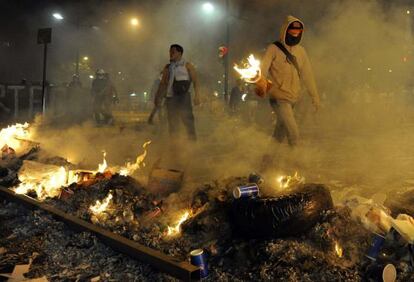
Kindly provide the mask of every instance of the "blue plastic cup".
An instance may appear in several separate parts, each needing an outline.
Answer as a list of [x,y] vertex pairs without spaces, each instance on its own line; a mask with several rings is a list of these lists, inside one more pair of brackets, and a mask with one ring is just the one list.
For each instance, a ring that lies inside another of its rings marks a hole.
[[208,267],[205,253],[204,253],[203,249],[197,249],[190,252],[190,254],[191,264],[196,266],[200,267],[200,277],[203,278],[204,278],[208,276]]

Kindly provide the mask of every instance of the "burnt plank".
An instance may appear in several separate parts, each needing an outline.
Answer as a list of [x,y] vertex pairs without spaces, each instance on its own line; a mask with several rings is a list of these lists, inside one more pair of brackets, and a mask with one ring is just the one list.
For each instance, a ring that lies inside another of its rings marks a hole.
[[4,187],[0,187],[0,194],[1,196],[10,200],[24,205],[30,208],[37,208],[45,211],[77,230],[90,232],[94,234],[107,245],[113,249],[141,261],[149,264],[155,268],[170,275],[185,281],[189,281],[200,280],[200,269],[197,267],[185,261],[181,261],[156,250],[147,247],[116,234],[66,213],[50,205],[38,201],[24,195],[17,194],[13,191]]

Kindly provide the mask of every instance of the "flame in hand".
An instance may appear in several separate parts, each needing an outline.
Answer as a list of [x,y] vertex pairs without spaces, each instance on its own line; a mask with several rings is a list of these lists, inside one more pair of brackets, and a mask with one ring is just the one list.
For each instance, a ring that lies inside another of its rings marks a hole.
[[253,54],[251,54],[248,58],[246,63],[244,63],[242,67],[240,67],[236,64],[234,65],[234,69],[240,74],[241,78],[242,79],[249,83],[255,83],[259,81],[261,77],[260,61],[256,59],[255,58]]

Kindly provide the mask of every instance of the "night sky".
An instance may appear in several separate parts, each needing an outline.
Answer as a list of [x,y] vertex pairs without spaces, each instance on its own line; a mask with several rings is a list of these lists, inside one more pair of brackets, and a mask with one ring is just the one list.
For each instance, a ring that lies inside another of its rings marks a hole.
[[[12,0],[1,0],[0,7],[2,14],[0,22],[0,82],[17,81],[24,78],[39,82],[41,74],[42,47],[37,44],[37,29],[44,27],[52,27],[52,42],[48,64],[52,78],[57,81],[66,81],[71,72],[66,65],[73,63],[75,56],[75,43],[80,49],[80,56],[93,54],[95,59],[91,64],[91,71],[99,67],[104,67],[113,72],[127,71],[131,76],[138,77],[137,73],[145,71],[135,83],[145,83],[156,74],[166,58],[165,46],[175,41],[186,42],[187,38],[179,33],[188,33],[191,48],[186,54],[197,59],[202,64],[212,62],[206,57],[216,57],[218,48],[224,41],[223,19],[211,20],[209,29],[199,19],[194,20],[196,16],[183,13],[187,6],[201,4],[202,0],[153,0],[131,1],[108,1],[86,0],[82,1]],[[324,7],[332,1],[324,0],[311,0],[320,10],[311,9],[302,5],[303,1],[231,0],[231,24],[232,32],[231,41],[237,48],[231,49],[233,56],[238,58],[245,55],[248,50],[262,50],[267,43],[274,40],[283,15],[290,13],[298,15],[311,24],[320,19]],[[138,37],[125,30],[122,20],[133,15],[138,16],[145,26]],[[176,33],[166,30],[170,25],[169,21],[174,20],[175,13],[186,27]],[[61,11],[65,16],[65,24],[55,22],[50,15],[55,11]],[[391,4],[408,5],[410,1],[406,0],[392,1],[382,0],[384,10]],[[250,45],[245,45],[246,34],[251,34],[257,37]],[[155,66],[150,67],[146,61],[145,68],[134,63],[149,59]],[[223,8],[224,0],[210,1]],[[256,30],[245,32],[251,26],[250,21],[257,26]],[[77,32],[75,26],[76,18],[80,23],[81,27]],[[220,62],[214,61],[215,69],[220,69]],[[125,54],[134,54],[133,60]],[[194,54],[196,49],[203,54]],[[145,54],[148,50],[152,51],[151,55]],[[98,31],[91,29],[98,26]]]

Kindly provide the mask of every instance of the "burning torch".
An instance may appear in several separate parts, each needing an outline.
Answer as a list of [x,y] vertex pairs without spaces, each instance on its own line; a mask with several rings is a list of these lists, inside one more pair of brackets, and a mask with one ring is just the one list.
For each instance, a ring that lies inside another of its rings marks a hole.
[[240,74],[241,78],[248,83],[252,83],[256,85],[255,93],[259,96],[263,98],[268,90],[273,86],[271,81],[262,76],[260,66],[260,61],[256,59],[252,53],[248,58],[246,64],[245,62],[241,68],[235,63],[234,69]]

